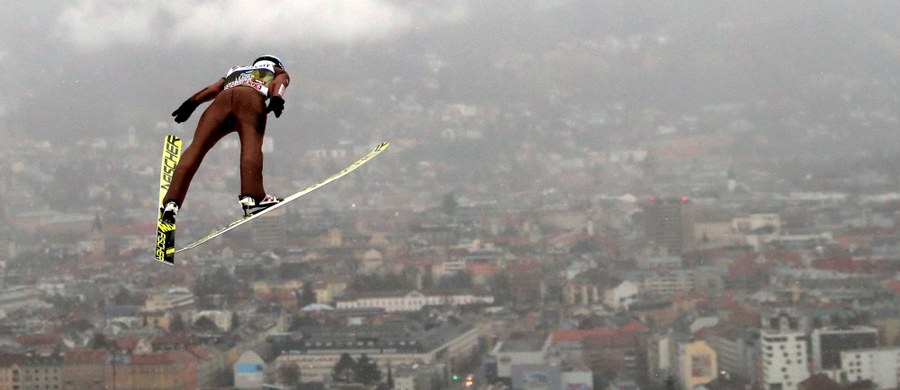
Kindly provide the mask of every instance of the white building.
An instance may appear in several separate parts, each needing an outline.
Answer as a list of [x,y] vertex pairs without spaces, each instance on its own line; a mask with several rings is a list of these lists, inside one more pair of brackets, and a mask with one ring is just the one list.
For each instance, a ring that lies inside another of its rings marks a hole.
[[758,330],[736,328],[715,333],[707,338],[710,345],[716,352],[718,369],[729,377],[741,379],[747,379],[756,378],[761,371],[760,366],[761,360],[758,346],[759,338]]
[[164,293],[151,295],[145,302],[144,311],[149,312],[156,312],[181,309],[189,307],[193,305],[195,301],[195,298],[193,294],[185,288],[173,288]]
[[[398,337],[393,339],[383,338],[379,336],[367,336],[365,340],[358,338],[354,330],[346,328],[328,335],[313,337],[306,341],[296,350],[288,350],[275,360],[277,366],[293,364],[300,368],[302,382],[329,382],[334,368],[343,353],[349,354],[352,358],[357,359],[364,353],[382,369],[393,366],[407,366],[440,364],[443,359],[462,359],[471,355],[478,348],[480,335],[479,328],[472,326],[460,326],[442,331],[431,330],[433,338],[425,339],[415,334],[408,337]],[[403,331],[399,330],[393,333],[400,336]],[[410,382],[405,382],[402,387],[410,386]]]
[[547,359],[552,341],[552,334],[517,334],[511,335],[505,340],[497,345],[491,353],[496,358],[497,366],[497,376],[501,378],[512,378],[513,366],[530,365],[541,365],[547,363]]
[[864,380],[871,380],[880,389],[897,389],[900,382],[900,347],[841,351],[841,373],[838,382],[847,383]]
[[7,313],[22,308],[35,308],[41,305],[49,305],[41,300],[41,291],[33,287],[27,286],[12,286],[0,291],[0,310]]
[[240,356],[234,365],[234,388],[239,389],[261,389],[264,383],[264,373],[266,365],[259,355],[251,351],[245,351]]
[[811,376],[807,367],[807,336],[801,332],[782,332],[771,330],[763,330],[760,338],[762,377],[766,389],[797,390],[799,383]]
[[193,314],[191,322],[197,322],[201,317],[205,317],[213,322],[219,330],[226,331],[230,330],[232,326],[232,322],[234,315],[232,311],[222,310],[205,310]]
[[406,365],[390,364],[393,370],[392,374],[394,381],[394,390],[428,390],[433,389],[432,383],[435,377],[443,378],[446,374],[447,366],[443,364],[423,364],[418,363],[410,365]]
[[433,295],[427,296],[417,291],[412,291],[404,295],[370,296],[350,300],[336,301],[336,309],[382,308],[387,312],[404,312],[417,311],[426,306],[437,306],[446,305],[455,306],[477,304],[493,304],[494,300],[493,296],[475,296],[471,294],[445,295]]
[[779,214],[769,213],[763,214],[752,214],[742,217],[732,219],[732,231],[738,233],[750,233],[766,227],[770,228],[771,230],[770,234],[778,234],[781,230],[781,220]]
[[561,382],[565,389],[593,389],[593,377],[592,373],[589,369],[585,371],[579,371],[561,372]]
[[443,261],[443,275],[452,275],[460,272],[464,272],[466,268],[466,262],[464,258],[449,258]]
[[663,296],[668,296],[693,289],[695,280],[693,270],[666,270],[659,272],[651,273],[646,276],[643,281],[643,288],[645,292]]
[[613,309],[626,308],[636,300],[639,290],[639,285],[633,282],[627,280],[622,282],[614,288],[609,289],[604,292],[604,304]]
[[827,327],[813,330],[811,337],[811,342],[813,369],[815,373],[824,373],[834,380],[839,382],[842,369],[841,352],[851,350],[872,349],[878,346],[878,330],[872,327],[860,326],[853,326],[849,327]]

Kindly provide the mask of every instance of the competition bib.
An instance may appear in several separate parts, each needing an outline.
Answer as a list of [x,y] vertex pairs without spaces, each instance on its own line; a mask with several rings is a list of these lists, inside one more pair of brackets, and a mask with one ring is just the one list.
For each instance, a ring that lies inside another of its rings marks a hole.
[[260,92],[263,96],[268,96],[268,87],[275,77],[274,66],[267,64],[258,66],[248,66],[232,67],[225,76],[225,90],[238,86],[248,86],[253,88]]

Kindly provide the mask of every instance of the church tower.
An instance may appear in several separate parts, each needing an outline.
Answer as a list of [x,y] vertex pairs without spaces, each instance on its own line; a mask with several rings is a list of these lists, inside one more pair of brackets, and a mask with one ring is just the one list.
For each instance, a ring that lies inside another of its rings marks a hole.
[[90,244],[91,252],[96,256],[101,256],[105,255],[107,249],[106,246],[106,239],[101,220],[98,213],[96,216],[91,229]]

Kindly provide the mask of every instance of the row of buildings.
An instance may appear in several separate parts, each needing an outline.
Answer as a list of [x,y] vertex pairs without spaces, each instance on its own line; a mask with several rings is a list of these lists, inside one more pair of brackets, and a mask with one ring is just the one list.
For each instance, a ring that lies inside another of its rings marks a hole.
[[[48,147],[26,142],[0,156],[10,169],[0,176],[3,201],[1,232],[0,349],[8,355],[0,366],[0,388],[259,388],[266,384],[341,387],[331,375],[344,354],[372,359],[395,388],[428,390],[470,385],[484,389],[498,384],[515,389],[821,389],[865,385],[896,388],[900,316],[897,312],[900,211],[893,168],[865,167],[861,172],[837,170],[815,158],[768,164],[746,149],[765,146],[758,154],[775,154],[784,146],[758,130],[776,103],[759,102],[711,105],[682,113],[616,103],[569,105],[564,93],[553,107],[437,101],[428,106],[407,100],[370,106],[396,116],[398,131],[384,134],[393,145],[377,162],[309,197],[176,259],[176,267],[159,267],[149,254],[157,198],[145,189],[158,175],[147,163],[158,161],[157,139],[135,133],[126,147],[111,144]],[[186,242],[231,219],[237,211],[230,192],[236,187],[232,141],[208,158],[192,189],[192,200],[179,222],[179,242]],[[369,140],[356,139],[299,153],[281,143],[267,152],[267,178],[274,188],[297,188],[326,176],[368,150]],[[799,127],[819,125],[801,113],[782,120]],[[359,281],[389,280],[397,285],[361,290]],[[92,213],[71,206],[85,203],[105,205]],[[107,164],[112,155],[121,155],[121,164]],[[878,116],[852,112],[869,122]],[[50,193],[39,198],[15,194]]]

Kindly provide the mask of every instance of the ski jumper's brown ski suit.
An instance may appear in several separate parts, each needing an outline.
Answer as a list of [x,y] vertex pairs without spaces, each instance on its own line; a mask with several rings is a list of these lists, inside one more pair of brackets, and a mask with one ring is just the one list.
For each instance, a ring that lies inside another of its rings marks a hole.
[[[194,105],[181,120],[176,115],[182,107],[173,114],[178,122],[186,120],[193,108],[202,103],[213,100],[201,116],[190,144],[185,150],[174,172],[170,187],[165,196],[163,204],[173,201],[178,205],[182,205],[190,184],[204,157],[220,139],[232,132],[237,132],[240,142],[240,167],[241,195],[246,195],[258,200],[267,196],[263,184],[263,159],[262,144],[266,126],[267,114],[266,99],[283,99],[283,94],[290,81],[289,75],[282,67],[262,63],[251,66],[233,67],[225,76],[191,96],[181,107]],[[275,115],[280,117],[281,109],[276,109]]]

